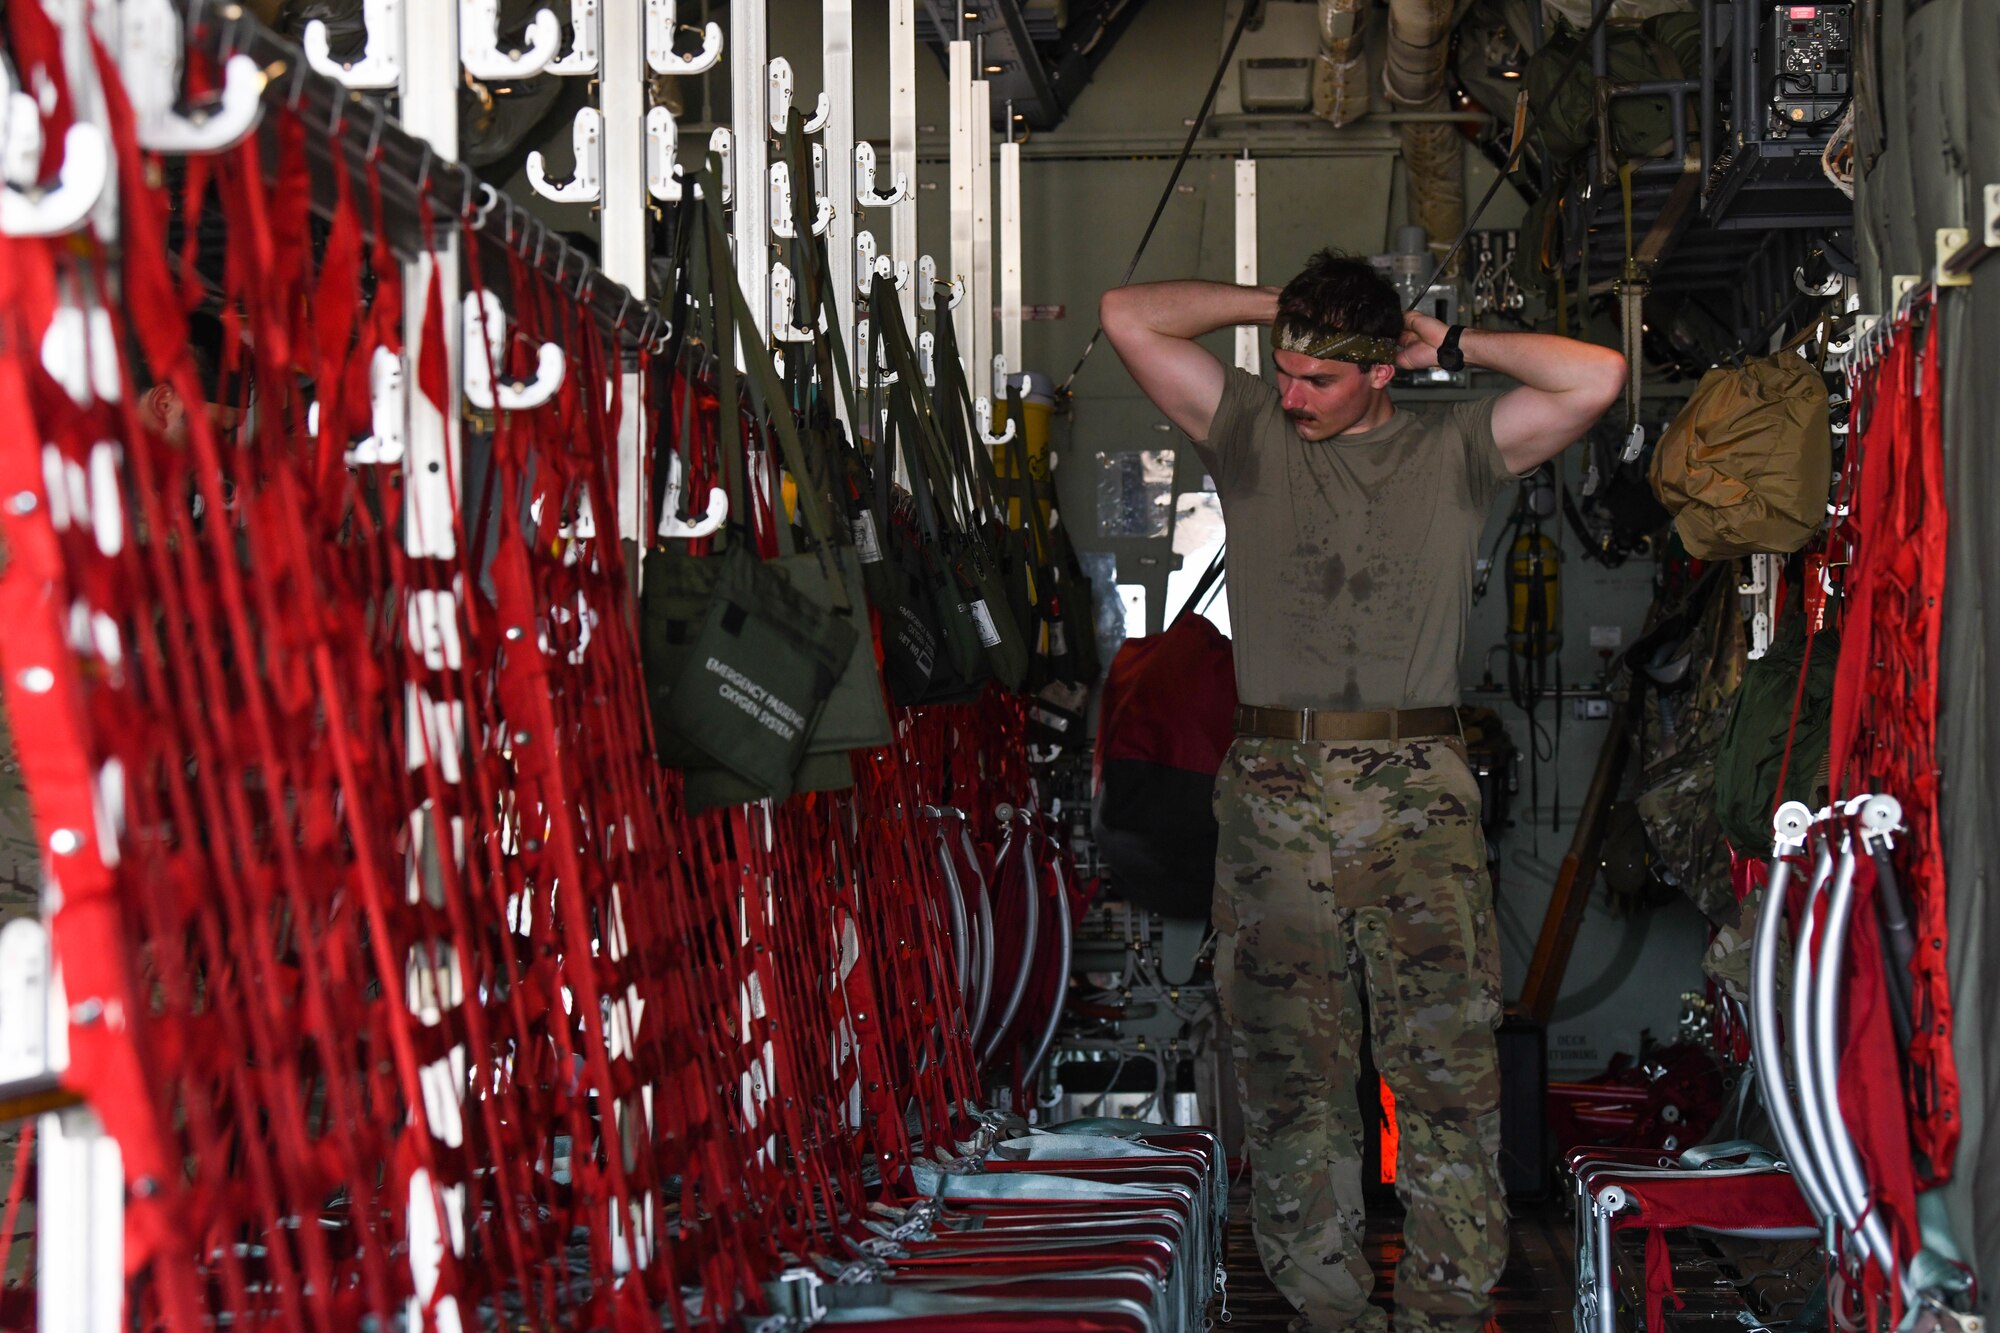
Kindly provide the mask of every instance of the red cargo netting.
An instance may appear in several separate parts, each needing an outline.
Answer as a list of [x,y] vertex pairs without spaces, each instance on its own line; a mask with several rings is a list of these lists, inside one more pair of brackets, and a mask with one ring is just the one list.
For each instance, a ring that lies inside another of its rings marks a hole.
[[[219,157],[187,159],[172,190],[135,144],[112,66],[100,61],[114,105],[124,232],[120,246],[0,238],[0,521],[6,689],[53,889],[52,944],[73,1018],[68,1073],[120,1144],[127,1175],[128,1306],[134,1327],[346,1330],[420,1306],[426,1322],[654,1329],[762,1307],[758,1282],[808,1254],[844,1254],[872,1203],[909,1201],[909,1161],[960,1151],[980,1084],[943,921],[949,906],[926,807],[963,808],[977,855],[992,861],[997,805],[1030,808],[1023,711],[1013,699],[898,714],[898,748],[855,755],[856,790],[690,817],[653,751],[615,476],[619,349],[563,291],[470,245],[470,288],[494,287],[512,317],[500,370],[528,371],[543,340],[567,352],[566,379],[550,402],[451,431],[462,469],[368,436],[377,349],[401,352],[405,301],[423,311],[409,391],[441,407],[448,373],[439,289],[403,291],[370,164],[328,172],[308,140],[325,132],[274,105],[263,135]],[[222,344],[211,374],[188,344],[188,311],[218,309]],[[642,358],[650,400],[678,405],[686,386]],[[410,495],[424,484],[450,486],[448,532]],[[330,226],[307,214],[315,186],[337,198]],[[440,239],[467,220],[431,219]]]

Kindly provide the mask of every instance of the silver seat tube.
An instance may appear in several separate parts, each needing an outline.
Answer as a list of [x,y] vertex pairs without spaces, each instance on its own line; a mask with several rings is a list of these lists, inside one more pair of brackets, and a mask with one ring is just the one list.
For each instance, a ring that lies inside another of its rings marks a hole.
[[1798,802],[1786,802],[1775,817],[1772,869],[1753,938],[1751,1017],[1754,1064],[1759,1087],[1782,1152],[1810,1207],[1823,1222],[1835,1215],[1832,1200],[1820,1178],[1795,1107],[1785,1073],[1785,1052],[1778,1012],[1778,959],[1793,858],[1804,849],[1812,818],[1809,808]]
[[[1840,1032],[1842,967],[1855,896],[1854,888],[1859,837],[1851,830],[1846,833],[1826,907],[1823,946],[1813,994],[1813,1022],[1810,1045],[1823,1111],[1827,1148],[1840,1189],[1850,1211],[1845,1220],[1850,1231],[1862,1234],[1867,1252],[1893,1283],[1899,1280],[1896,1257],[1883,1220],[1872,1204],[1869,1183],[1839,1105]],[[1858,798],[1846,807],[1851,815],[1876,798]]]
[[1815,856],[1813,878],[1803,906],[1795,949],[1789,1024],[1788,1064],[1798,1092],[1800,1119],[1812,1167],[1830,1207],[1829,1218],[1846,1230],[1865,1259],[1868,1241],[1854,1227],[1859,1208],[1847,1196],[1833,1159],[1827,1122],[1828,1103],[1819,1084],[1819,1067],[1814,1055],[1814,983],[1819,976],[1824,900],[1835,862],[1831,848],[1822,842]]

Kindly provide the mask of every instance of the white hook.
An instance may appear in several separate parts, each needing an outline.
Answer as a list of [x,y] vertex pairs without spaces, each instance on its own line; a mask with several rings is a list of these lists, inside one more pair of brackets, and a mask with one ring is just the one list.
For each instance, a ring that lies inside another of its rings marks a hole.
[[237,145],[252,132],[261,116],[265,74],[251,57],[239,53],[228,58],[223,67],[223,84],[218,106],[197,119],[180,115],[174,109],[181,92],[184,45],[180,20],[169,0],[128,0],[120,7],[121,27],[120,67],[131,102],[140,145],[155,152],[182,154],[222,152]]
[[995,436],[991,431],[993,411],[991,401],[983,396],[975,399],[974,406],[981,442],[991,448],[1009,443],[1016,437],[1017,422],[1010,417],[1002,434]]
[[712,535],[722,527],[729,513],[729,496],[724,489],[711,487],[708,499],[706,517],[691,524],[677,517],[684,476],[682,463],[678,455],[670,453],[667,479],[664,490],[662,513],[657,534],[663,538],[692,539]]
[[734,173],[733,165],[734,143],[732,128],[724,126],[712,130],[709,142],[709,150],[719,158],[720,176],[722,184],[722,203],[726,208],[733,203]]
[[994,398],[1003,400],[1007,397],[1009,373],[1008,363],[1004,354],[995,354],[992,358],[992,391]]
[[545,159],[539,150],[531,152],[526,159],[526,171],[532,188],[537,194],[554,201],[568,203],[594,203],[602,198],[602,149],[603,117],[596,108],[587,106],[578,110],[573,123],[574,172],[571,180],[564,184],[551,183],[545,172]]
[[[921,308],[928,311],[937,309],[935,295],[938,280],[935,262],[930,255],[922,255],[918,262],[919,291],[918,300]],[[947,284],[950,293],[946,305],[948,309],[956,309],[966,296],[963,280],[955,279]]]
[[648,65],[656,74],[690,76],[707,72],[718,63],[723,49],[723,35],[718,23],[708,22],[703,30],[703,47],[698,55],[683,57],[674,52],[674,41],[679,29],[676,0],[646,0],[646,57]]
[[527,410],[545,405],[561,386],[565,371],[565,356],[558,344],[541,343],[535,377],[526,383],[494,382],[494,372],[503,363],[508,334],[499,297],[489,290],[465,295],[463,316],[464,386],[466,400],[481,410]]
[[857,231],[855,241],[855,264],[854,269],[858,294],[865,297],[871,293],[877,257],[877,244],[871,232],[865,229]]
[[[797,235],[793,217],[793,198],[788,163],[779,160],[769,166],[771,225],[772,234],[781,239],[793,239]],[[835,210],[831,200],[823,196],[815,196],[815,217],[811,225],[811,235],[822,236],[833,219]]]
[[369,373],[372,434],[360,441],[344,455],[349,465],[398,464],[405,456],[406,384],[403,359],[388,347],[378,346],[372,354]]
[[0,63],[0,145],[0,234],[19,237],[61,235],[79,228],[100,197],[110,172],[109,154],[102,133],[94,125],[74,122],[66,133],[63,171],[48,189],[36,189],[44,139],[39,107],[31,96],[15,91],[4,60]]
[[[649,192],[654,199],[664,202],[680,202],[684,196],[682,169],[677,161],[678,147],[678,125],[670,109],[664,106],[654,106],[646,114],[647,160],[647,183]],[[700,198],[699,186],[692,189],[693,197]]]
[[909,196],[908,179],[905,173],[898,172],[892,189],[886,194],[876,194],[877,156],[873,143],[863,140],[855,144],[856,202],[862,208],[888,208],[904,202]]
[[792,323],[796,310],[797,284],[789,267],[781,261],[774,261],[770,275],[772,336],[780,342],[810,343],[816,335],[811,327],[798,327]]
[[325,22],[316,19],[309,21],[303,33],[303,45],[309,65],[316,71],[352,89],[391,89],[399,85],[402,69],[402,0],[363,0],[363,14],[366,42],[362,58],[351,64],[343,64],[332,57]]
[[517,56],[501,52],[498,38],[499,0],[460,0],[460,60],[466,72],[479,81],[490,81],[528,78],[546,71],[555,58],[561,43],[560,24],[552,10],[538,9],[524,35],[525,45]]
[[919,360],[921,373],[927,387],[935,387],[935,334],[926,329],[919,334],[918,343]]
[[547,72],[563,76],[596,76],[600,67],[599,0],[570,0],[573,39],[571,52],[549,62]]
[[[781,56],[769,61],[768,74],[769,89],[768,112],[773,133],[782,137],[788,131],[789,117],[795,94],[795,76],[789,61]],[[815,134],[823,129],[830,114],[831,104],[827,93],[821,92],[818,97],[814,113],[803,126],[806,134]]]
[[[868,348],[871,340],[871,321],[864,317],[857,322],[857,350],[855,362],[859,382],[862,387],[868,387],[870,379]],[[886,342],[876,347],[876,362],[875,382],[883,386],[894,385],[900,377],[890,370]]]

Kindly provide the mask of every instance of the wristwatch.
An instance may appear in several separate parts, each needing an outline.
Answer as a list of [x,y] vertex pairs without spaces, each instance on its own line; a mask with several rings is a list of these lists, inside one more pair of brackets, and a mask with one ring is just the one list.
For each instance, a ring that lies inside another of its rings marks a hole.
[[1463,369],[1465,365],[1464,355],[1459,345],[1460,338],[1465,329],[1463,325],[1452,325],[1438,346],[1436,360],[1438,366],[1447,371],[1455,372]]

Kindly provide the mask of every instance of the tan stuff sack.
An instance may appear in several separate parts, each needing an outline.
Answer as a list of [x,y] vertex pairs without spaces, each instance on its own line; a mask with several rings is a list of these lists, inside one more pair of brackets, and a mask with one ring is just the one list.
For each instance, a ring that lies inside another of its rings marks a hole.
[[1828,395],[1819,366],[1788,348],[1772,356],[1747,361],[1740,369],[1725,367],[1709,370],[1661,440],[1653,458],[1650,482],[1692,556],[1717,560],[1752,553],[1790,553],[1802,548],[1825,519],[1831,472],[1831,445]]

